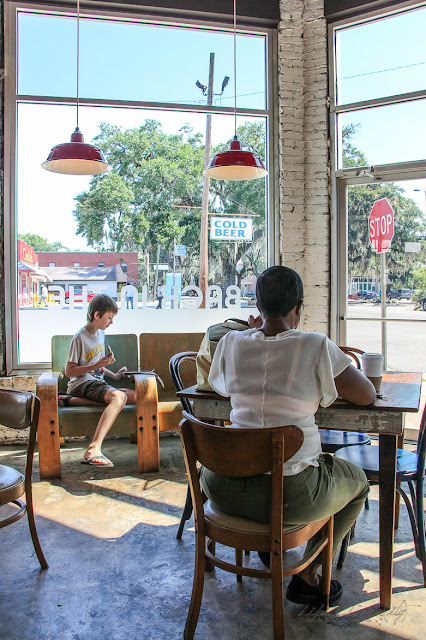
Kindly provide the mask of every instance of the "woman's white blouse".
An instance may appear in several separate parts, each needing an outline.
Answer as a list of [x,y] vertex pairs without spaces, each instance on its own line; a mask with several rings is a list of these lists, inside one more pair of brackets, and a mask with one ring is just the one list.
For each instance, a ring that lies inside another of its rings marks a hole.
[[351,359],[323,334],[290,330],[269,338],[256,328],[243,331],[231,331],[220,340],[214,355],[209,376],[209,384],[220,395],[230,397],[232,409],[230,417],[233,424],[245,428],[296,425],[304,432],[304,441],[302,447],[284,466],[284,475],[295,475],[310,465],[318,466],[317,458],[321,451],[320,438],[314,416],[319,406],[328,407],[338,396],[334,380],[351,363]]

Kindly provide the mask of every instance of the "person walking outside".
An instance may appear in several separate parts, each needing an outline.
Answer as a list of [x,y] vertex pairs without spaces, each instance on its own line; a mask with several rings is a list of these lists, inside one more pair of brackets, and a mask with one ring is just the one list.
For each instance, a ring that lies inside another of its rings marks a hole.
[[158,303],[156,308],[158,309],[162,309],[162,303],[164,295],[164,288],[162,282],[160,282],[157,287],[157,293]]

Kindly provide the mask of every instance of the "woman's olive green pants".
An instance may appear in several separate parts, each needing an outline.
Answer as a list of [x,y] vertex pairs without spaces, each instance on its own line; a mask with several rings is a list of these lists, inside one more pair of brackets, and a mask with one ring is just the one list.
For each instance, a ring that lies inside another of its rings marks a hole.
[[[298,474],[283,477],[284,497],[284,523],[290,525],[307,524],[334,514],[333,558],[336,553],[343,538],[355,522],[369,492],[369,485],[363,470],[355,464],[333,457],[329,454],[321,454],[318,459],[319,467],[310,466]],[[262,475],[245,478],[233,478],[218,475],[204,468],[201,474],[201,483],[206,494],[214,505],[223,511],[232,515],[249,518],[262,523],[269,523],[270,508],[271,475]],[[307,551],[313,547],[321,534],[319,533],[308,542]]]

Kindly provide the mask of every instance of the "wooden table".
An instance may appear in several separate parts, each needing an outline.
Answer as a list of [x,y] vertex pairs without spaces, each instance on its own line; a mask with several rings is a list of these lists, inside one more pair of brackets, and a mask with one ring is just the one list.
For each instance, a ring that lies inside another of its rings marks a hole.
[[[383,374],[381,393],[382,397],[377,399],[376,403],[367,407],[359,407],[339,398],[329,408],[320,408],[315,417],[317,426],[329,429],[366,432],[379,436],[379,454],[380,476],[379,494],[380,594],[380,606],[384,609],[391,609],[393,554],[395,515],[396,473],[396,453],[398,436],[402,441],[405,412],[417,412],[419,408],[422,377],[421,373],[406,373],[390,372]],[[231,408],[230,400],[212,392],[200,392],[193,386],[176,393],[180,397],[186,397],[192,401],[194,414],[200,419],[229,420]]]

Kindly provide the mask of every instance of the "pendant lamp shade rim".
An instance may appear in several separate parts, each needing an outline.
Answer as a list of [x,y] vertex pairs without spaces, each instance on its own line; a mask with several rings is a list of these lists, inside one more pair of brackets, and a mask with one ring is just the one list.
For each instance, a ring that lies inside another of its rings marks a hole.
[[235,138],[231,141],[229,150],[215,154],[211,159],[208,166],[204,171],[204,175],[211,178],[235,181],[255,179],[265,177],[268,173],[263,164],[259,156],[255,152],[241,150],[240,142]]
[[111,168],[106,161],[103,152],[98,146],[85,143],[82,135],[77,127],[71,137],[71,142],[59,144],[52,148],[46,160],[42,165],[45,170],[57,173],[75,175],[98,175],[108,172]]

